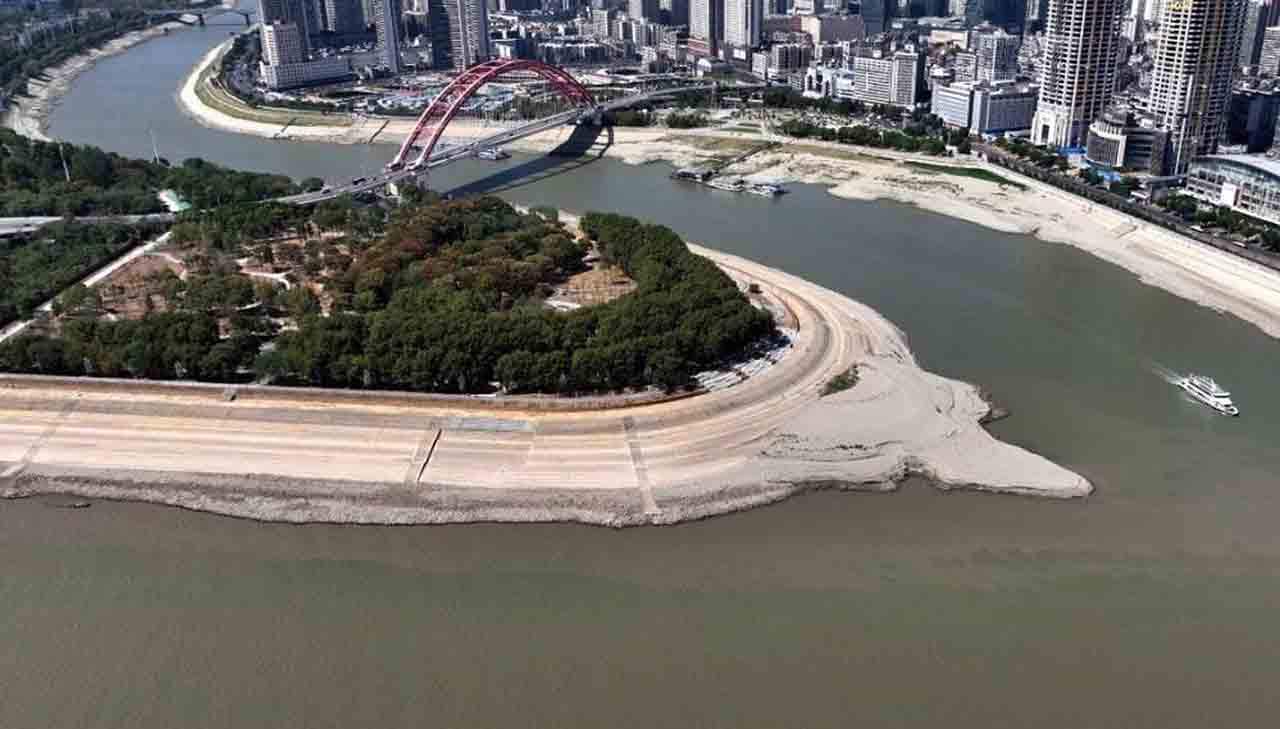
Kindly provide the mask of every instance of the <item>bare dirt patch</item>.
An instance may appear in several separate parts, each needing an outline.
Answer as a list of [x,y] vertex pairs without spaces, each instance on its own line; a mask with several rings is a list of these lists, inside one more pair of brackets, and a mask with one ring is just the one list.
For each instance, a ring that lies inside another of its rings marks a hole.
[[555,299],[583,306],[588,306],[605,303],[618,298],[635,290],[637,285],[620,268],[616,266],[603,266],[572,275],[556,290]]
[[179,278],[184,272],[182,266],[171,259],[159,256],[143,255],[114,272],[98,289],[101,298],[103,311],[125,319],[140,319],[147,313],[167,310],[168,302],[163,292],[163,281],[170,274]]

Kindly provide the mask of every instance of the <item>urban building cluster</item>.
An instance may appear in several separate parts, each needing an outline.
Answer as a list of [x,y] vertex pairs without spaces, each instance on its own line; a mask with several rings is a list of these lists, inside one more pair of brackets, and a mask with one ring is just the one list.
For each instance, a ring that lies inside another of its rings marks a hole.
[[[735,74],[786,85],[809,97],[853,101],[935,114],[946,126],[989,137],[1014,136],[1058,151],[1112,179],[1119,175],[1197,179],[1185,189],[1200,199],[1263,218],[1280,220],[1270,201],[1280,183],[1266,155],[1278,156],[1276,124],[1280,108],[1280,0],[261,0],[263,84],[278,90],[348,77],[370,65],[394,75],[408,69],[457,70],[493,58],[531,58],[565,66],[639,64],[646,73]],[[337,46],[361,42],[374,50],[362,57],[334,53]],[[1256,163],[1253,174],[1235,172]]]
[[[259,72],[263,84],[275,91],[351,77],[359,60],[395,75],[406,70],[406,55],[413,56],[413,67],[440,70],[461,69],[490,59],[495,55],[489,16],[489,2],[482,0],[294,0],[258,0],[262,51]],[[372,44],[373,54],[341,54],[334,49]]]
[[642,59],[687,66],[701,72],[743,70],[761,79],[787,83],[805,95],[930,111],[950,127],[985,136],[1014,136],[1057,151],[1109,180],[1124,175],[1187,180],[1186,192],[1201,200],[1274,222],[1280,221],[1280,182],[1276,129],[1280,105],[1280,0],[690,0],[685,42],[658,47],[626,26],[665,20],[634,0],[628,8],[601,6],[594,34],[634,42]]

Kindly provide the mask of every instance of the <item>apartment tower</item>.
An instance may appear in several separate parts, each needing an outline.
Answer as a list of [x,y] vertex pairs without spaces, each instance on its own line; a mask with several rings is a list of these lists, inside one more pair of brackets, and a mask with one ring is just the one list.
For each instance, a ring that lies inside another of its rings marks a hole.
[[490,60],[491,56],[489,29],[488,7],[486,0],[443,0],[445,7],[449,31],[451,61],[454,68],[463,69]]
[[1114,91],[1120,42],[1120,24],[1125,4],[1123,0],[1050,0],[1040,63],[1041,91],[1032,130],[1032,142],[1057,147],[1080,147],[1084,145],[1089,124],[1101,115]]
[[374,20],[377,36],[377,47],[379,51],[384,65],[394,74],[399,74],[402,70],[400,54],[400,28],[401,6],[399,0],[377,0]]
[[1169,149],[1166,157],[1168,173],[1184,174],[1194,157],[1214,152],[1226,128],[1232,81],[1239,57],[1242,32],[1247,9],[1247,0],[1179,0],[1165,3],[1160,19],[1161,37],[1155,54],[1149,108],[1158,127],[1169,133]]

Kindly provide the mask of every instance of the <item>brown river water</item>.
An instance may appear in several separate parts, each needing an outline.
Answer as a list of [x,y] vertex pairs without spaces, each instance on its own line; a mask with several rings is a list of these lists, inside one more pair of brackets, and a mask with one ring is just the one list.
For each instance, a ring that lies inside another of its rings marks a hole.
[[[1077,503],[938,491],[914,481],[895,494],[813,494],[757,511],[676,527],[618,531],[566,525],[387,528],[266,525],[152,506],[102,503],[78,511],[53,508],[47,499],[0,503],[0,727],[460,727],[464,726],[767,727],[1270,727],[1280,709],[1280,495],[1280,345],[1251,326],[1140,284],[1131,274],[1070,248],[998,233],[902,205],[842,201],[804,185],[775,202],[674,186],[664,165],[631,167],[612,161],[549,162],[518,156],[504,164],[464,163],[433,178],[440,189],[490,189],[516,201],[625,212],[666,223],[695,240],[787,270],[869,303],[903,328],[925,367],[988,387],[1014,414],[993,430],[1086,475],[1099,487],[1095,497]],[[373,169],[391,155],[386,147],[333,147],[236,137],[200,128],[178,112],[172,97],[186,69],[228,29],[174,33],[99,64],[79,79],[52,121],[55,135],[137,156],[150,154],[149,125],[167,156],[194,154],[231,165],[334,178]],[[1160,374],[1194,369],[1214,375],[1236,393],[1244,416],[1224,419],[1183,398]]]

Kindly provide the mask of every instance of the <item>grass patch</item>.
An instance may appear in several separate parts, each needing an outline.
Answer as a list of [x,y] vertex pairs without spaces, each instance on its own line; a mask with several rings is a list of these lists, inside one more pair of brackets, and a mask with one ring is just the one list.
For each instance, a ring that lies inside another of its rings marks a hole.
[[971,178],[1003,185],[1007,185],[1019,190],[1026,190],[1025,185],[1006,178],[985,169],[972,167],[956,167],[912,161],[905,161],[905,165],[913,169],[929,174],[944,174]]
[[679,142],[701,150],[718,153],[744,153],[758,148],[762,144],[758,141],[706,136],[673,135],[673,139]]
[[845,149],[797,143],[790,143],[785,146],[785,150],[817,156],[848,161],[868,161],[892,163],[897,161],[892,158],[872,154],[854,149]]
[[834,377],[825,384],[821,393],[823,397],[845,391],[855,386],[858,382],[859,378],[856,364],[844,372]]
[[341,127],[350,126],[350,119],[341,115],[328,115],[321,112],[264,107],[255,108],[249,106],[239,99],[209,83],[202,83],[196,87],[196,94],[203,103],[221,112],[238,119],[264,123],[284,125],[291,122],[296,126],[326,126]]
[[350,126],[351,122],[348,116],[307,110],[297,110],[267,107],[254,108],[215,84],[214,77],[221,71],[222,59],[220,58],[205,69],[195,85],[195,93],[202,103],[216,110],[235,118],[248,121],[284,125],[289,123],[299,126]]

